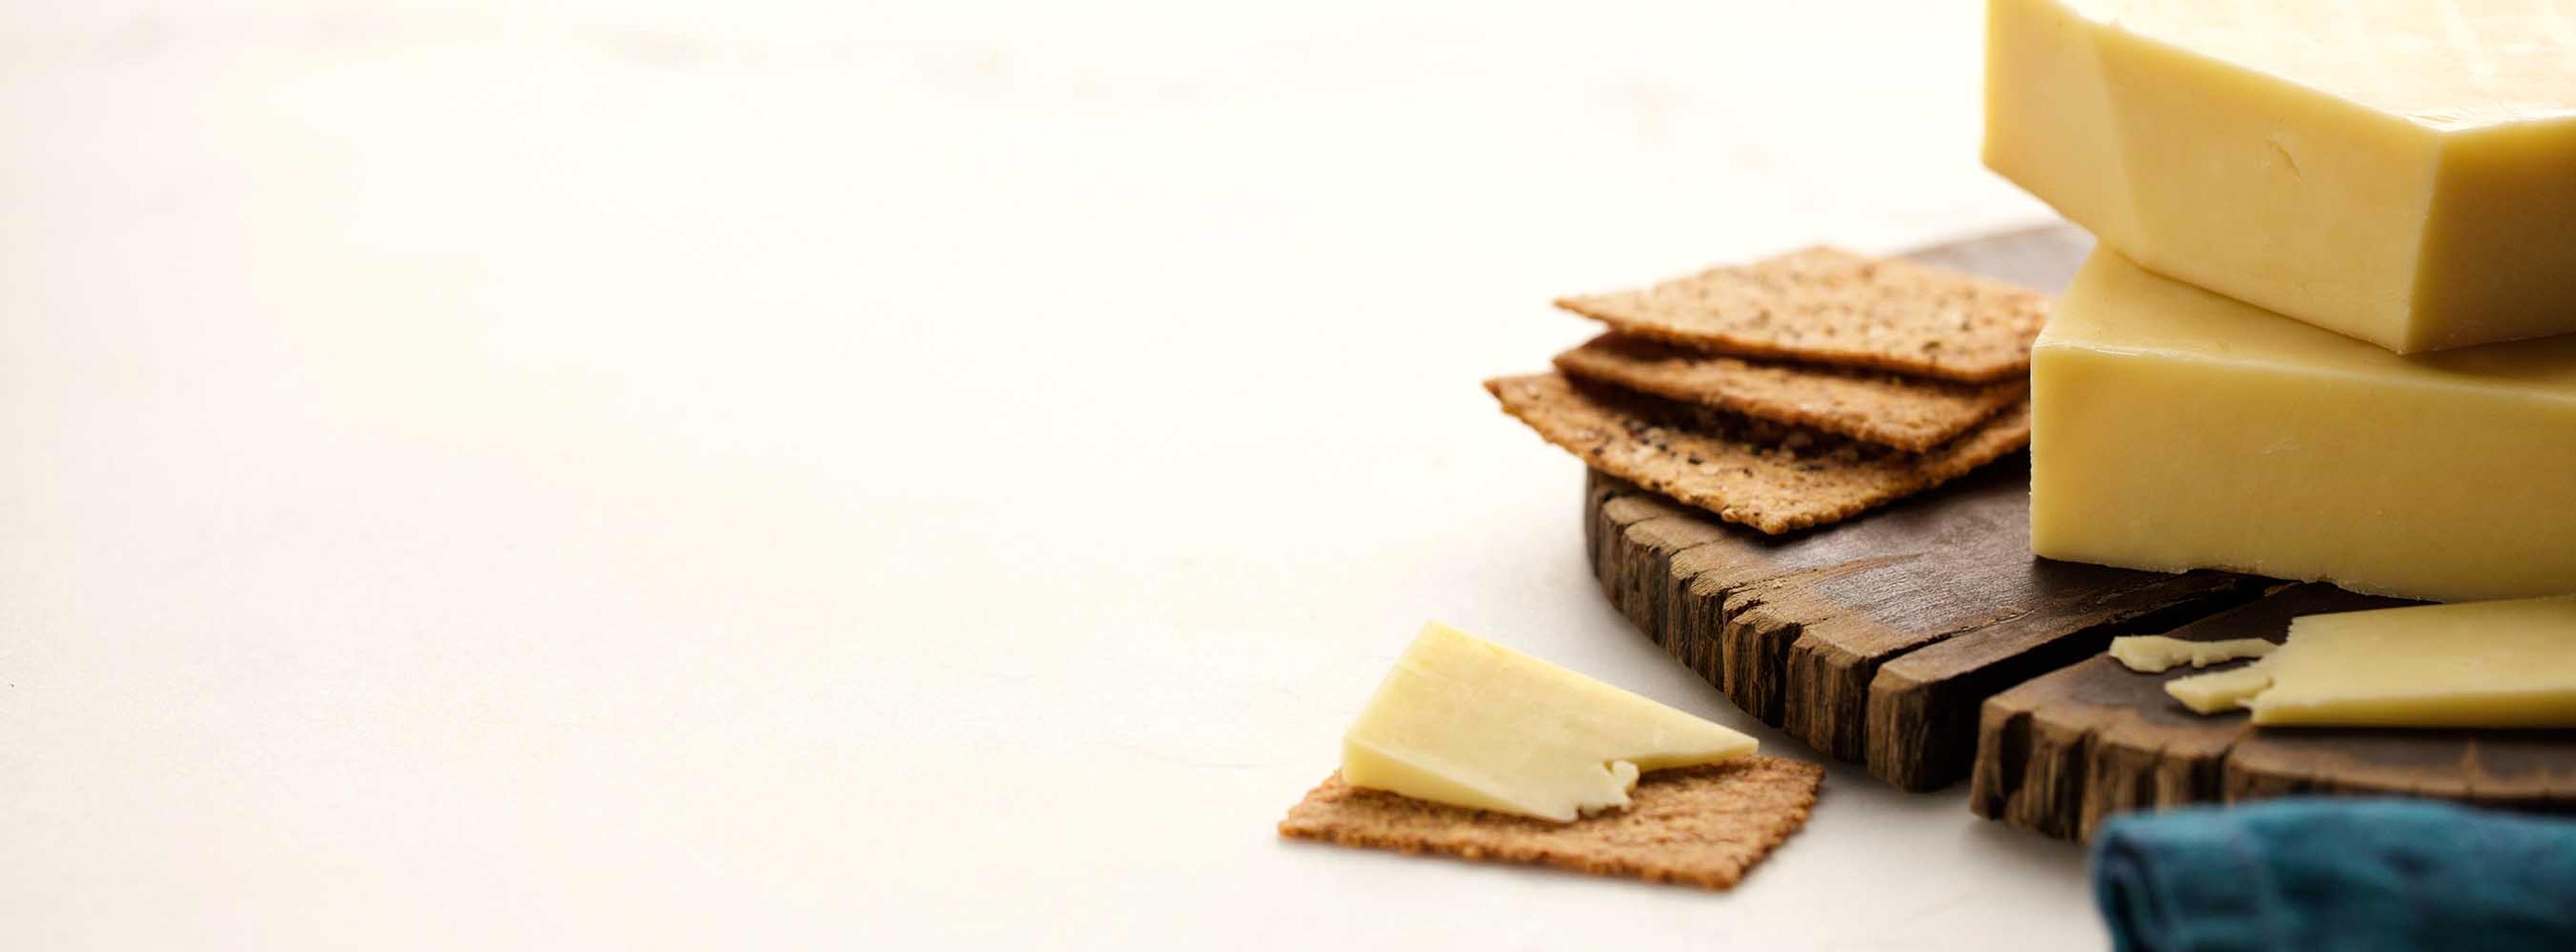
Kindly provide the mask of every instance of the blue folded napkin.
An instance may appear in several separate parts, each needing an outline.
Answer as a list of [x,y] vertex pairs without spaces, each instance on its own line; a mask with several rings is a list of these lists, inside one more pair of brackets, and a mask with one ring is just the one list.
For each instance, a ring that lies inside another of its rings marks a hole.
[[2097,898],[2119,952],[2254,950],[2576,950],[2576,823],[2417,801],[2293,798],[2227,808],[2189,808],[2114,817],[2097,834],[2092,867]]

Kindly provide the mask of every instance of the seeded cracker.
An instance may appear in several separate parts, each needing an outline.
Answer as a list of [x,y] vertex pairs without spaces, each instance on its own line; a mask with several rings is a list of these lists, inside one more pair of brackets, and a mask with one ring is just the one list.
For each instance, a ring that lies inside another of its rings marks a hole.
[[1764,756],[1750,756],[1715,765],[1649,773],[1634,788],[1631,806],[1564,824],[1438,804],[1345,785],[1336,774],[1306,796],[1278,826],[1282,836],[1356,846],[1510,863],[1544,865],[1595,874],[1727,889],[1805,823],[1817,797],[1824,770],[1814,764]]
[[1554,359],[1558,369],[1568,376],[1758,418],[1808,427],[1913,452],[1931,449],[2023,399],[2029,386],[2019,377],[1985,385],[1904,377],[1888,373],[1780,363],[1763,363],[1693,351],[1642,338],[1607,333]]
[[1641,290],[1564,298],[1557,306],[1608,324],[1615,330],[1712,352],[1896,371],[1968,382],[1990,382],[2021,374],[2029,366],[2029,349],[2045,318],[2047,299],[2039,293],[2007,284],[1906,261],[1871,259],[1821,246],[1738,267],[1722,267]]
[[1487,380],[1486,384],[1505,411],[1597,469],[1734,522],[1774,534],[1840,521],[1879,505],[1930,488],[2026,445],[2030,434],[2029,403],[2024,401],[1927,453],[1910,454],[1773,423],[1597,387],[1584,388],[1555,373]]

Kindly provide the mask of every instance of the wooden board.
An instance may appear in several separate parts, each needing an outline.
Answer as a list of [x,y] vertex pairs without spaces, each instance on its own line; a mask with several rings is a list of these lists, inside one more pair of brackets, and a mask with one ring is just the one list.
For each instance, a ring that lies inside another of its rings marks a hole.
[[[1835,758],[1865,763],[1873,774],[1908,790],[1933,789],[1974,773],[1971,806],[1980,814],[2059,837],[2086,837],[2105,816],[2125,809],[2308,792],[2408,793],[2530,809],[2576,810],[2576,731],[2483,732],[2253,730],[2240,715],[2202,719],[2163,697],[2160,676],[2134,675],[2099,654],[2114,635],[2175,630],[2190,638],[2278,637],[2292,615],[2403,603],[2222,573],[2163,575],[2033,559],[2027,551],[2027,454],[2016,454],[1943,488],[1839,526],[1775,537],[1729,525],[1596,471],[1586,490],[1586,548],[1604,592],[1644,633],[1752,714]],[[2079,231],[2050,227],[1931,249],[1918,258],[2060,291],[2091,244]]]
[[[2259,582],[2213,572],[2176,576],[2034,560],[2027,551],[2027,456],[2018,454],[1941,489],[1842,525],[1777,538],[1726,524],[1595,471],[1587,488],[1587,539],[1591,562],[1606,594],[1643,632],[1756,716],[1838,759],[1865,763],[1874,774],[1908,790],[1932,789],[1966,777],[1975,749],[1978,704],[2016,683],[2098,653],[2114,634],[2162,630],[2255,597]],[[2060,225],[1928,249],[1916,258],[2054,291],[2063,289],[2092,243],[2081,231]]]
[[1865,763],[1874,775],[1909,790],[1933,789],[1966,776],[1975,750],[1978,704],[2010,686],[2099,652],[2115,634],[2161,631],[2259,594],[2259,581],[2217,573],[2165,575],[2032,559],[2027,550],[2027,457],[2018,454],[1958,482],[1862,519],[1812,532],[1773,537],[1725,523],[1596,471],[1589,482],[1587,535],[1591,560],[1606,595],[1647,635],[1753,715],[1835,758]]
[[[2254,728],[2243,713],[2197,716],[2162,692],[2165,681],[2197,672],[2187,667],[2158,674],[2134,673],[2107,656],[2098,656],[2001,693],[1984,706],[1970,805],[1978,814],[2055,837],[2089,839],[2105,817],[2128,810],[2210,802],[2230,802],[2294,793],[2418,795],[2530,810],[2576,811],[2576,731],[2354,730]],[[2280,642],[2290,619],[2299,615],[2389,607],[2413,603],[2348,593],[2328,585],[2295,585],[2249,605],[2194,623],[2171,634],[2191,641],[2257,637]]]

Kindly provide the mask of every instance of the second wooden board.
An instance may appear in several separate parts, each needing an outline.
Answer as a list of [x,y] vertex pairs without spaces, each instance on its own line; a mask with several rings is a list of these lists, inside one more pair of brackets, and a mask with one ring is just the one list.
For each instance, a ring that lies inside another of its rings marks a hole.
[[[2014,688],[1989,701],[1983,711],[1970,805],[1979,814],[2054,837],[2089,839],[2104,819],[2119,812],[2194,803],[2232,802],[2293,793],[2419,795],[2528,810],[2576,811],[2576,731],[2385,730],[2254,728],[2244,713],[2195,715],[2162,692],[2165,681],[2195,673],[2188,668],[2154,674],[2133,672],[2108,657],[2096,657]],[[2293,587],[2171,633],[2186,640],[2282,639],[2292,617],[2413,604],[2312,584]]]

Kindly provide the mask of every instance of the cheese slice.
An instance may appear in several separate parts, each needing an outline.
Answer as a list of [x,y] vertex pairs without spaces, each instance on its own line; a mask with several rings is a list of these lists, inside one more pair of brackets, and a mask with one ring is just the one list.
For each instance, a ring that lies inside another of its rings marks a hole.
[[1566,822],[1598,810],[1626,806],[1640,772],[1718,762],[1754,752],[1754,738],[1440,624],[1426,625],[1345,736],[1341,778],[1347,783],[1429,801]]
[[2115,637],[2107,653],[2133,672],[2157,673],[2185,664],[2197,668],[2269,654],[2276,646],[2271,642],[2261,639],[2234,639],[2206,642],[2190,641],[2161,635]]
[[2165,692],[2198,714],[2214,714],[2239,708],[2245,699],[2261,691],[2271,684],[2270,675],[2261,669],[2259,663],[2245,667],[2176,679],[2165,684]]
[[2576,336],[2403,357],[2148,272],[2112,253],[2098,251],[2079,271],[2036,344],[2033,360],[2032,547],[2040,556],[2155,570],[2227,569],[2298,580],[2327,580],[2361,591],[2447,601],[2526,597],[2576,592]]
[[2428,606],[2300,617],[2291,623],[2288,640],[2279,651],[2243,669],[2177,680],[2167,685],[2168,692],[2203,712],[2239,705],[2252,709],[2252,723],[2324,726],[2460,727],[2576,727],[2576,596]]
[[2401,353],[2576,332],[2576,137],[2576,0],[1991,0],[1989,14],[1985,163],[2151,269]]

